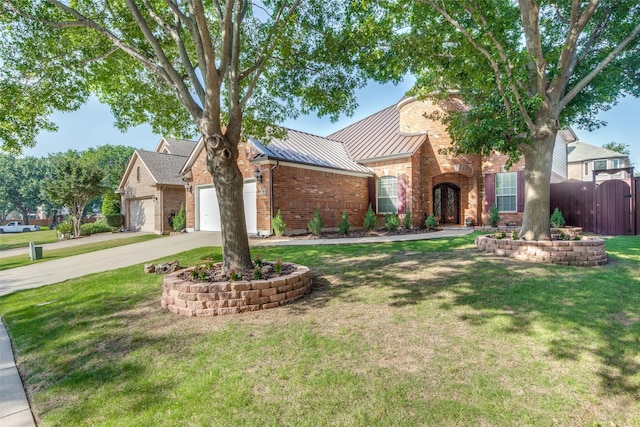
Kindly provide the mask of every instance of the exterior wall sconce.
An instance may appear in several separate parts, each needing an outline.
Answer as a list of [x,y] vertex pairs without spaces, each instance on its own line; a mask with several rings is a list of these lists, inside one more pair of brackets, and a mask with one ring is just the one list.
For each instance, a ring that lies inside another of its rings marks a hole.
[[253,173],[254,179],[255,177],[258,183],[262,183],[263,181],[263,176],[261,172],[258,167],[256,167]]
[[185,182],[184,186],[185,190],[189,192],[190,194],[191,192],[191,184],[187,182]]
[[456,163],[455,165],[454,163],[454,171],[459,172],[460,170],[460,164]]

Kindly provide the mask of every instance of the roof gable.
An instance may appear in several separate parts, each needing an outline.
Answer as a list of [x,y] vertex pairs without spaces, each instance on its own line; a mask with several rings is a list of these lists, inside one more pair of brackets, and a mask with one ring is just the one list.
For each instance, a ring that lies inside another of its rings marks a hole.
[[593,160],[615,158],[627,158],[628,156],[605,148],[596,146],[580,141],[567,143],[567,162],[579,162]]
[[189,156],[196,146],[197,142],[188,140],[171,138],[172,137],[165,137],[163,136],[156,147],[155,152],[167,154],[171,154],[185,157]]

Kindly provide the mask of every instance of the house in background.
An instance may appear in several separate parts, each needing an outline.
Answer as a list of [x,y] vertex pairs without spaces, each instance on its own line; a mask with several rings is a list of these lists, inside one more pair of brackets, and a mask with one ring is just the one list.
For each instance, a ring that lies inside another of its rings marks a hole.
[[[628,156],[602,147],[591,145],[581,141],[575,141],[568,144],[567,149],[568,154],[567,158],[568,162],[568,179],[584,181],[593,181],[594,176],[593,171],[600,171],[610,169],[616,169],[629,168],[631,164]],[[596,174],[596,182],[607,180],[616,179],[628,180],[631,176],[630,171],[616,171],[612,173],[600,173]]]
[[117,191],[121,196],[121,207],[122,213],[125,217],[125,229],[133,231],[139,231],[152,232],[160,234],[173,231],[168,222],[168,215],[177,213],[181,204],[185,202],[185,183],[180,174],[182,167],[195,147],[196,142],[163,137],[159,142],[155,151],[135,150],[128,164]]

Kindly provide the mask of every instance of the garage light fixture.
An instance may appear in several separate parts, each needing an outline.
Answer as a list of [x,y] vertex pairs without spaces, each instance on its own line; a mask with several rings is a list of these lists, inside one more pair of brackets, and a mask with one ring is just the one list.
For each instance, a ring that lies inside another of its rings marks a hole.
[[261,171],[256,167],[253,173],[253,176],[256,178],[257,182],[262,183],[263,181],[263,177]]

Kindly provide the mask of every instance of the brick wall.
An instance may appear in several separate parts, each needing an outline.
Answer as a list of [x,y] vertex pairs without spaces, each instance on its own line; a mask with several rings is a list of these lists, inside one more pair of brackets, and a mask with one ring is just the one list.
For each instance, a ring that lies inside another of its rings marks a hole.
[[[150,199],[154,198],[161,199],[161,193],[159,188],[155,187],[155,181],[142,161],[136,155],[136,159],[125,182],[121,196],[121,212],[125,218],[124,228],[129,229],[130,225],[129,219],[130,207],[131,201],[135,200]],[[161,233],[161,224],[159,223],[161,212],[157,207],[154,212],[155,228],[155,232]]]
[[[487,206],[488,200],[486,200],[486,192],[484,188],[484,175],[489,174],[493,174],[507,172],[505,169],[509,156],[496,152],[492,152],[490,156],[483,158],[482,167],[482,172],[483,176],[480,182],[482,198],[481,202],[481,206]],[[521,225],[523,213],[521,212],[500,212],[500,225]],[[516,163],[509,168],[508,172],[515,172],[524,171],[525,167],[524,159],[523,158],[517,163]],[[489,212],[487,211],[482,211],[482,224],[488,224]],[[524,191],[524,188],[518,188],[517,192]]]

